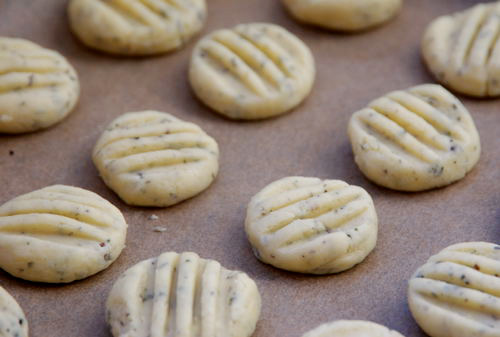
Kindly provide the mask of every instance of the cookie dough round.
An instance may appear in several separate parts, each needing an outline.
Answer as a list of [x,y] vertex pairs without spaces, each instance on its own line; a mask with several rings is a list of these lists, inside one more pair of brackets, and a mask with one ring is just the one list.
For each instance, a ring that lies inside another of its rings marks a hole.
[[0,206],[0,268],[14,276],[31,281],[53,283],[66,283],[85,278],[105,269],[119,256],[125,244],[127,225],[120,211],[110,203],[95,193],[76,187],[61,185],[54,185],[19,196]]
[[201,30],[204,24],[206,16],[206,4],[204,0],[70,0],[68,8],[68,14],[72,31],[84,44],[92,48],[113,54],[128,55],[149,55],[167,52],[182,46],[193,36]]
[[23,311],[19,305],[16,301],[4,288],[0,286],[0,336],[5,337],[28,337],[28,324],[27,320]]
[[336,273],[346,270],[363,261],[376,245],[378,222],[372,199],[364,189],[351,185],[339,180],[321,180],[317,178],[297,177],[287,177],[271,183],[253,197],[248,205],[245,228],[249,240],[258,259],[279,268],[296,272],[316,274]]
[[431,337],[455,337],[459,336],[476,337],[500,337],[500,277],[500,246],[492,243],[482,242],[467,242],[450,246],[430,258],[427,263],[420,267],[409,281],[408,300],[411,312],[420,327]]
[[453,14],[440,17],[434,20],[427,29],[422,40],[422,52],[424,60],[430,70],[439,82],[453,90],[467,95],[479,97],[500,97],[500,36],[498,32],[500,25],[500,1],[495,1],[487,4],[479,4],[467,10]]
[[79,96],[79,83],[76,72],[63,56],[55,51],[45,48],[24,39],[0,37],[0,133],[10,133],[14,134],[34,131],[52,126],[66,117],[72,110],[76,104]]
[[183,121],[167,113],[155,111],[143,111],[126,113],[114,120],[103,133],[95,146],[93,153],[93,161],[107,186],[113,190],[127,203],[131,205],[164,207],[172,205],[194,196],[206,189],[214,180],[218,172],[218,163],[219,151],[216,141],[195,124]]
[[234,119],[262,119],[285,113],[299,104],[307,97],[311,90],[315,75],[314,59],[309,49],[302,41],[280,26],[264,23],[253,23],[249,24],[241,24],[231,29],[221,29],[210,34],[198,42],[192,54],[189,72],[189,80],[194,91],[198,98],[215,111]]
[[377,184],[392,189],[404,191],[420,191],[445,186],[463,178],[477,163],[480,153],[480,145],[479,136],[470,114],[460,101],[440,85],[425,84],[405,90],[392,92],[370,103],[367,108],[354,113],[349,123],[348,131],[356,163],[365,176]]
[[340,320],[324,324],[306,333],[301,337],[364,337],[368,336],[373,337],[404,337],[403,335],[382,325],[368,321],[354,320]]
[[402,5],[402,0],[282,0],[285,6],[293,17],[302,22],[333,30],[348,31],[357,31],[367,29],[381,24],[391,19],[398,14]]
[[106,317],[114,337],[129,336],[139,337],[160,336],[179,336],[202,337],[209,336],[248,337],[254,332],[260,312],[261,299],[255,282],[242,272],[227,270],[214,260],[201,259],[197,254],[188,252],[180,254],[173,252],[167,252],[158,257],[140,262],[123,273],[113,286],[108,298],[106,308]]

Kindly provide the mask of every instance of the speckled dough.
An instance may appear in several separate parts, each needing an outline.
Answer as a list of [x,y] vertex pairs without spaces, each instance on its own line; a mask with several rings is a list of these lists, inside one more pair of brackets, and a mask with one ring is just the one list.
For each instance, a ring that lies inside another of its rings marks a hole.
[[261,119],[285,113],[302,102],[311,90],[315,75],[314,59],[308,47],[300,40],[282,27],[272,24],[260,23],[240,24],[232,29],[217,30],[199,41],[192,54],[189,72],[189,80],[196,95],[207,105],[221,114],[234,119]]
[[261,299],[255,282],[242,272],[226,270],[217,261],[202,259],[195,253],[179,253],[169,252],[161,255],[157,258],[142,261],[126,271],[114,284],[107,301],[107,321],[114,337],[249,337],[254,332],[260,312]]
[[206,15],[206,7],[205,0],[70,0],[68,9],[68,13],[72,30],[84,44],[95,49],[115,54],[130,55],[149,55],[167,52],[180,47],[186,43],[190,38],[201,30],[204,24]]
[[346,31],[356,31],[365,29],[382,24],[395,16],[400,10],[402,4],[402,0],[282,0],[284,4],[293,17],[303,22],[323,27],[328,29]]
[[217,142],[205,133],[200,127],[192,123],[185,122],[167,113],[155,111],[129,112],[114,120],[104,132],[96,144],[93,154],[93,160],[105,183],[112,189],[129,205],[166,207],[172,205],[194,196],[207,188],[214,180],[218,172],[218,160],[219,152]]
[[351,185],[339,180],[321,180],[317,178],[295,177],[287,177],[271,183],[253,197],[248,206],[245,224],[246,233],[257,257],[262,261],[282,269],[303,273],[322,274],[341,272],[359,263],[372,251],[376,244],[378,222],[372,199],[364,189]]
[[25,316],[24,312],[16,301],[5,289],[0,286],[0,337],[28,337],[28,323]]
[[421,328],[431,337],[500,337],[500,246],[492,243],[480,242],[468,242],[450,246],[430,258],[422,267],[418,268],[409,282],[408,299],[411,313]]
[[301,337],[375,337],[405,337],[397,332],[379,324],[368,321],[354,320],[340,320],[324,324],[306,333]]
[[477,97],[500,96],[500,33],[500,1],[490,3],[479,4],[467,10],[450,15],[439,17],[430,24],[425,33],[422,43],[422,49],[423,57],[429,69],[442,84],[458,92]]
[[21,133],[34,131],[52,126],[66,117],[75,106],[79,96],[79,84],[76,72],[63,56],[56,52],[45,48],[26,40],[14,38],[0,37],[0,133]]
[[459,100],[441,86],[437,85],[425,84],[405,90],[392,92],[370,103],[366,108],[354,113],[350,121],[348,131],[356,163],[365,176],[379,185],[397,190],[408,191],[420,191],[447,185],[463,178],[477,163],[480,153],[480,141],[475,125],[469,113]]
[[30,281],[54,283],[65,283],[88,277],[106,268],[119,256],[125,244],[127,225],[120,211],[106,200],[94,193],[80,188],[61,185],[53,185],[15,198],[0,206],[0,267],[12,275]]

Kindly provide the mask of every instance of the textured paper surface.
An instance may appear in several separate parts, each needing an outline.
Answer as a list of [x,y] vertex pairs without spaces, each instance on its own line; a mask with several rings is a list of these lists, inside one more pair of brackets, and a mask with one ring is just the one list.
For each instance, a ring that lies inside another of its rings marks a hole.
[[[406,302],[407,279],[430,255],[451,244],[463,241],[481,241],[500,242],[500,99],[477,100],[460,97],[473,115],[481,137],[482,153],[479,164],[465,179],[446,188],[415,194],[399,193],[377,187],[365,179],[354,164],[346,129],[350,114],[388,91],[433,81],[420,60],[419,41],[425,27],[434,17],[474,5],[478,1],[466,0],[441,1],[429,0],[406,0],[402,14],[389,24],[362,34],[337,34],[301,25],[291,20],[277,0],[208,0],[209,18],[203,34],[220,27],[227,27],[243,22],[264,21],[281,24],[304,40],[311,48],[316,60],[318,72],[313,92],[304,104],[282,117],[259,122],[233,122],[211,112],[195,99],[187,83],[187,67],[194,40],[177,53],[151,58],[117,58],[89,50],[79,43],[69,31],[65,9],[66,1],[46,0],[2,0],[0,4],[0,35],[25,38],[63,53],[79,72],[82,90],[80,102],[74,112],[62,123],[48,130],[20,136],[0,136],[0,203],[26,192],[56,183],[75,185],[97,192],[122,210],[129,224],[127,247],[121,256],[109,269],[85,280],[62,286],[38,284],[18,280],[0,271],[0,283],[15,296],[26,312],[32,337],[110,337],[104,318],[104,303],[113,281],[126,269],[142,259],[156,256],[165,251],[195,251],[203,257],[219,260],[226,268],[243,270],[256,280],[263,298],[262,314],[254,337],[281,336],[298,337],[321,323],[337,319],[363,319],[377,322],[398,330],[408,337],[424,336],[411,317]],[[363,263],[351,270],[337,275],[318,277],[287,273],[258,262],[254,257],[243,230],[246,205],[253,195],[270,182],[290,174],[340,179],[364,187],[373,197],[379,217],[379,239],[376,249]],[[214,184],[201,195],[171,208],[155,209],[127,207],[100,180],[90,158],[92,147],[106,125],[122,112],[157,108],[198,124],[219,142],[221,154],[221,171]],[[152,229],[162,225],[168,230],[160,234]],[[159,220],[147,220],[154,213]]]

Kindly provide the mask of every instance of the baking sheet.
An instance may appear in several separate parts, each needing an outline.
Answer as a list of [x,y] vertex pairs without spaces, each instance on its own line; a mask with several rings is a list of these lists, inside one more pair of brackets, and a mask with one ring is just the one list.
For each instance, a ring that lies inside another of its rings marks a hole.
[[[69,32],[64,1],[48,0],[1,0],[0,5],[0,35],[25,38],[63,53],[78,71],[82,89],[80,101],[73,113],[59,125],[44,131],[18,136],[0,136],[0,203],[26,192],[56,183],[75,185],[97,192],[120,208],[129,223],[127,247],[119,258],[109,269],[85,280],[66,285],[45,285],[18,280],[0,270],[0,282],[21,304],[28,318],[32,337],[110,336],[104,320],[104,305],[107,294],[118,275],[135,263],[166,251],[195,251],[203,257],[218,260],[227,268],[244,270],[257,282],[263,299],[262,313],[254,337],[277,336],[298,336],[322,323],[337,319],[363,319],[377,322],[398,330],[407,337],[424,336],[411,317],[406,302],[407,279],[430,255],[451,244],[463,241],[481,241],[500,242],[500,99],[477,100],[460,97],[473,115],[481,137],[482,153],[479,164],[465,179],[448,187],[424,193],[400,193],[378,187],[366,180],[354,164],[346,129],[351,113],[363,107],[371,100],[389,91],[432,81],[420,60],[419,42],[426,25],[436,16],[466,8],[478,2],[470,0],[406,0],[402,14],[389,24],[362,34],[338,34],[301,25],[291,20],[277,0],[208,0],[209,16],[203,33],[244,22],[275,22],[295,33],[309,45],[316,59],[318,73],[312,94],[299,108],[281,117],[258,122],[233,122],[211,112],[197,101],[190,90],[186,76],[189,57],[196,38],[180,51],[159,57],[143,58],[118,58],[92,51],[80,44]],[[291,174],[341,179],[364,187],[373,197],[379,217],[379,237],[377,247],[362,264],[344,273],[328,276],[307,276],[285,272],[260,263],[254,257],[243,230],[245,210],[250,197],[272,181]],[[121,113],[155,108],[197,123],[218,141],[221,153],[221,171],[214,184],[199,196],[171,208],[153,209],[126,206],[100,180],[90,158],[92,147],[106,125]],[[154,226],[166,226],[167,232],[153,232]],[[159,220],[147,220],[154,213]]]

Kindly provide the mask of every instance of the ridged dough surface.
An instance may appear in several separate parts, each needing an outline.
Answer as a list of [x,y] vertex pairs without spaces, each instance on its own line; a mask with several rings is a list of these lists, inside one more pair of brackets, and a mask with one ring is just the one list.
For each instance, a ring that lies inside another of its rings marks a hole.
[[198,42],[192,54],[189,75],[191,85],[196,95],[207,105],[221,114],[234,119],[261,119],[285,113],[302,102],[311,90],[315,75],[314,59],[309,49],[302,41],[280,26],[264,23],[241,24],[231,29],[222,29],[211,33]]
[[408,296],[409,305],[414,318],[422,329],[431,337],[500,337],[500,245],[484,242],[467,242],[450,246],[430,258],[427,263],[420,267],[409,281]]
[[205,0],[70,0],[68,10],[68,14],[72,30],[84,44],[95,49],[115,54],[130,55],[149,55],[167,52],[182,46],[203,28],[206,16],[206,5]]
[[120,211],[110,203],[95,193],[76,187],[61,185],[54,185],[16,197],[0,206],[0,267],[14,276],[31,281],[54,283],[65,283],[88,277],[106,268],[119,256],[125,244],[127,225]]
[[27,320],[23,311],[19,305],[16,301],[4,288],[0,286],[0,337],[28,337],[28,324]]
[[500,1],[495,1],[490,3],[480,4],[461,12],[439,17],[430,24],[423,37],[422,46],[423,57],[428,67],[440,83],[455,91],[472,96],[483,97],[493,97],[500,96]]
[[302,273],[323,274],[340,272],[350,268],[359,263],[372,251],[376,244],[378,223],[372,199],[364,189],[351,185],[339,180],[322,180],[317,178],[297,177],[287,177],[271,183],[253,197],[248,206],[245,227],[248,238],[258,259],[279,268]]
[[368,321],[354,320],[340,320],[324,324],[306,333],[301,337],[405,337],[396,331],[388,329],[388,328],[379,324]]
[[79,96],[79,83],[76,72],[63,56],[55,51],[44,48],[27,40],[15,38],[0,37],[0,133],[21,133],[34,131],[51,126],[65,118],[75,106]]
[[447,185],[461,179],[472,169],[479,159],[480,147],[479,135],[470,114],[460,101],[440,85],[425,84],[407,89],[392,92],[370,103],[368,107],[354,113],[349,123],[348,133],[350,138],[355,161],[365,176],[379,185],[397,190],[408,191],[420,191]]
[[292,16],[302,22],[323,27],[328,29],[344,31],[357,31],[370,28],[381,24],[389,20],[399,13],[402,5],[402,0],[281,0]]
[[249,337],[253,332],[260,314],[261,300],[256,284],[245,273],[224,269],[217,261],[204,259],[191,252],[184,253],[166,252],[158,257],[140,262],[126,271],[114,284],[107,301],[107,319],[114,337]]
[[195,124],[183,121],[167,113],[155,111],[143,111],[126,113],[114,120],[103,133],[94,148],[93,160],[105,183],[112,189],[127,203],[132,205],[165,207],[172,205],[194,196],[208,187],[215,178],[218,172],[218,161],[219,151],[216,141]]

